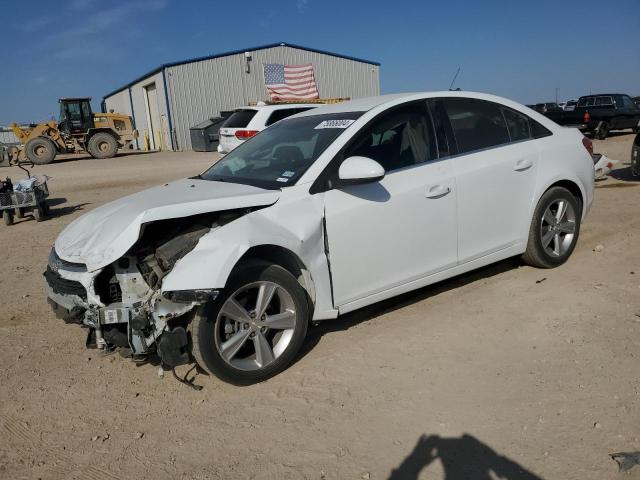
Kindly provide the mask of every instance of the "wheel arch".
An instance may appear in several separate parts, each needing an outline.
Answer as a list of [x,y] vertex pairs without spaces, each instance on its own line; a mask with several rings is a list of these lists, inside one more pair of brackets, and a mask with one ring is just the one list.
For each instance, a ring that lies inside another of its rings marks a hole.
[[91,137],[98,133],[106,133],[112,135],[116,141],[120,141],[120,136],[114,129],[107,127],[101,127],[99,128],[93,128],[88,130],[87,133],[87,142],[89,141]]
[[580,202],[581,208],[583,208],[584,202],[584,194],[579,185],[573,181],[565,179],[566,180],[561,180],[557,181],[548,187],[543,193],[543,194],[550,189],[554,187],[562,187],[566,189],[573,194],[575,198]]
[[569,191],[578,201],[580,203],[581,211],[581,218],[584,218],[585,212],[585,205],[586,193],[583,187],[581,186],[579,181],[568,178],[556,178],[544,188],[539,191],[532,206],[531,215],[533,215],[533,213],[540,200],[545,193],[552,188],[557,187],[562,187]]
[[61,149],[61,147],[56,140],[50,136],[46,134],[42,133],[42,134],[37,135],[30,138],[24,143],[25,149],[27,145],[31,141],[35,140],[44,139],[49,142],[53,145],[54,149],[57,153],[64,153]]
[[304,289],[306,291],[310,308],[312,313],[315,302],[315,287],[313,279],[308,268],[296,253],[282,246],[271,244],[262,244],[250,247],[236,262],[231,271],[230,275],[242,267],[257,261],[261,261],[275,264],[283,268],[293,275]]

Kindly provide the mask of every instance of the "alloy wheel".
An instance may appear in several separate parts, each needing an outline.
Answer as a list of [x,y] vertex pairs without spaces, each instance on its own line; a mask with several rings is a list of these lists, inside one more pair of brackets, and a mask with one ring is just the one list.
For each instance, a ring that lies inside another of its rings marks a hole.
[[297,314],[293,297],[282,285],[267,281],[257,281],[244,286],[235,291],[225,302],[218,313],[215,326],[215,345],[220,355],[225,362],[234,368],[247,371],[262,369],[277,359],[285,350],[291,341],[297,322]]
[[551,202],[547,208],[542,218],[542,222],[540,231],[541,239],[541,243],[546,252],[553,257],[559,257],[565,254],[570,248],[574,240],[576,228],[576,214],[574,209],[570,202],[565,199],[560,198]]

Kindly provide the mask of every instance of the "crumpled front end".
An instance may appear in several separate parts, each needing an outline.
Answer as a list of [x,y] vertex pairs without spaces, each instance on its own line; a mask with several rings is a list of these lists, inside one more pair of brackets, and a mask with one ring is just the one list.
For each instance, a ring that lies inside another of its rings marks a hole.
[[129,350],[134,358],[157,352],[165,364],[173,366],[188,362],[186,326],[189,320],[188,314],[198,306],[215,298],[217,290],[163,291],[162,282],[180,259],[194,248],[203,236],[245,213],[240,211],[234,211],[158,221],[144,225],[138,240],[122,257],[100,269],[89,271],[85,264],[65,261],[52,248],[44,276],[47,284],[48,300],[57,316],[69,323],[77,323],[89,329],[88,345],[110,350],[118,347]]

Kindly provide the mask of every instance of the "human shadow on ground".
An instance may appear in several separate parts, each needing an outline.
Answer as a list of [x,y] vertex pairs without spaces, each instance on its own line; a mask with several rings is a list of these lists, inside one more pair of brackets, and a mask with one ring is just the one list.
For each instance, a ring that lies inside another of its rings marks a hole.
[[507,480],[544,480],[512,460],[500,454],[470,434],[464,434],[460,437],[441,437],[437,435],[422,435],[413,449],[397,468],[392,470],[389,480],[417,480],[422,470],[426,468],[438,459],[441,463],[444,474],[443,480],[490,480],[496,477]]

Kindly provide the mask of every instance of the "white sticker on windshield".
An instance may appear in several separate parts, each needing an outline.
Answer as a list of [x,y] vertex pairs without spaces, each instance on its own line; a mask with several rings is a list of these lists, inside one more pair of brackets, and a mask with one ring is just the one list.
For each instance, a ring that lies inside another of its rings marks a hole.
[[293,177],[295,174],[295,172],[293,171],[286,171],[282,173],[282,177]]
[[332,128],[341,129],[345,129],[355,122],[355,120],[347,119],[337,119],[335,120],[325,120],[318,125],[313,129],[323,129]]
[[280,177],[275,181],[280,182],[285,182],[285,183],[289,181],[289,179],[287,178]]

